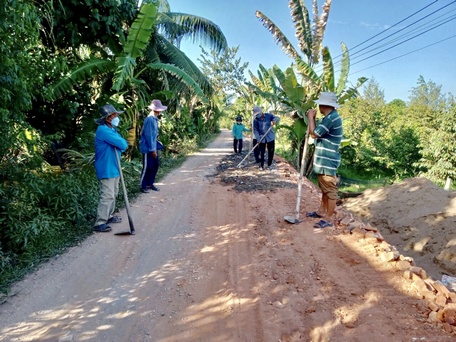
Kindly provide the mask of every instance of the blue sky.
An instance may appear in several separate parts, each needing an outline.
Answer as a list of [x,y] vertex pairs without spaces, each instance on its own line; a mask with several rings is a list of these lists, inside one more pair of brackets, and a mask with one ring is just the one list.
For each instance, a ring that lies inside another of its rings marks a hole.
[[[357,78],[362,76],[375,79],[385,94],[386,102],[398,98],[408,102],[411,89],[416,86],[420,74],[427,80],[442,86],[442,92],[456,94],[456,0],[333,0],[323,44],[329,47],[334,63],[341,52],[340,43],[344,42],[350,51],[351,63],[349,82],[355,83]],[[291,65],[292,61],[275,43],[272,35],[255,16],[255,11],[259,10],[273,21],[292,42],[297,50],[298,46],[287,0],[168,0],[173,12],[181,12],[201,16],[212,21],[219,26],[224,33],[230,47],[239,46],[238,56],[244,62],[249,62],[249,68],[256,74],[260,63],[268,69],[276,64],[283,69]],[[201,52],[198,43],[182,42],[181,48],[195,63],[200,56]],[[305,0],[306,7],[311,11],[313,1]],[[325,0],[318,0],[319,13]]]

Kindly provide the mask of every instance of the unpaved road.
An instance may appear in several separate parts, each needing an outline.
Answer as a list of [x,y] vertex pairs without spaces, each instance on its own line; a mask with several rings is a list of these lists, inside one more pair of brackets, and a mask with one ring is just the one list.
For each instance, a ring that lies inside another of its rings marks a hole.
[[[372,252],[372,247],[356,233],[351,235],[341,229],[313,229],[314,220],[307,220],[295,226],[285,222],[282,217],[293,213],[297,194],[296,187],[282,186],[288,182],[296,182],[296,176],[286,177],[290,169],[280,162],[276,173],[270,174],[246,168],[251,176],[268,183],[280,180],[276,188],[237,192],[214,175],[221,160],[231,153],[231,133],[224,130],[221,135],[207,148],[189,158],[182,167],[168,175],[160,184],[161,191],[143,195],[131,205],[137,231],[136,236],[116,236],[111,233],[94,234],[77,247],[54,259],[13,287],[11,296],[0,308],[0,341],[242,341],[454,341],[456,337],[444,331],[440,325],[428,323],[425,318],[426,305],[396,271],[381,262]],[[318,189],[305,179],[301,213],[317,209],[319,200]],[[114,226],[114,232],[128,229],[126,213],[121,211],[125,222]],[[250,177],[240,183],[252,182]]]

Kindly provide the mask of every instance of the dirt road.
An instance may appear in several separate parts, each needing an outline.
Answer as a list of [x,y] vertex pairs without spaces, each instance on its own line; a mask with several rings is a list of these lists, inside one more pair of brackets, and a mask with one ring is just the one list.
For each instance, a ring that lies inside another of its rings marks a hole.
[[[231,133],[224,131],[209,147],[190,157],[179,169],[172,172],[159,184],[161,191],[144,194],[131,205],[137,231],[136,236],[116,236],[111,233],[94,234],[79,246],[54,259],[13,287],[11,296],[0,308],[0,341],[242,341],[454,341],[456,337],[442,329],[441,325],[428,323],[424,315],[426,304],[407,284],[401,274],[383,263],[372,254],[372,247],[359,236],[340,229],[313,229],[314,220],[307,220],[295,226],[285,222],[282,216],[292,214],[296,203],[296,173],[283,163],[278,162],[276,172],[260,172],[250,165],[232,176],[236,179],[231,183],[221,176],[220,162],[231,153]],[[307,211],[317,209],[319,198],[318,189],[305,179],[301,216]],[[113,226],[114,232],[128,229],[126,213],[121,211],[125,222]]]

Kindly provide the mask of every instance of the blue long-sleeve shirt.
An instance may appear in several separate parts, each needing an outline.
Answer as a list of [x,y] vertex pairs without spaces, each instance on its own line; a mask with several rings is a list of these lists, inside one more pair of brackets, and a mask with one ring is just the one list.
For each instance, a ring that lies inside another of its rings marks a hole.
[[[262,115],[258,115],[254,120],[253,127],[254,125],[254,135],[256,140],[259,141],[266,133],[271,126],[271,122],[279,123],[280,119],[279,117],[269,113],[265,113]],[[275,135],[274,128],[272,128],[261,142],[266,143],[275,140]]]
[[143,125],[140,137],[140,153],[146,154],[152,152],[157,151],[158,124],[158,119],[155,115],[151,114],[145,119]]
[[243,124],[240,124],[234,123],[232,130],[232,133],[234,137],[235,138],[239,140],[239,139],[243,139],[243,132],[250,132],[250,130],[246,128]]
[[127,149],[128,145],[127,141],[113,128],[104,124],[97,127],[95,138],[95,160],[94,164],[96,173],[98,179],[111,178],[120,177],[120,172],[118,166],[117,159],[115,154],[117,148],[119,157],[120,158],[121,153]]

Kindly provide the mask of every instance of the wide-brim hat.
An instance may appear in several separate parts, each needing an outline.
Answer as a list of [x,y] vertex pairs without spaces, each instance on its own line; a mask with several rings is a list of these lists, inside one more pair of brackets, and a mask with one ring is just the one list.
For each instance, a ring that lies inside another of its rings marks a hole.
[[120,114],[124,112],[124,111],[117,110],[113,105],[109,104],[108,105],[102,106],[100,109],[100,114],[102,115],[98,120],[97,118],[96,123],[100,125],[103,124],[108,116],[114,113]]
[[263,109],[262,111],[261,107],[257,106],[254,106],[253,109],[253,115],[256,116],[263,113]]
[[335,93],[331,92],[322,92],[319,97],[319,99],[314,101],[316,104],[321,105],[329,106],[335,108],[339,108],[340,106],[337,101],[337,97]]
[[160,112],[165,110],[169,107],[163,105],[161,101],[156,99],[151,102],[151,104],[147,107],[150,109],[154,111]]

